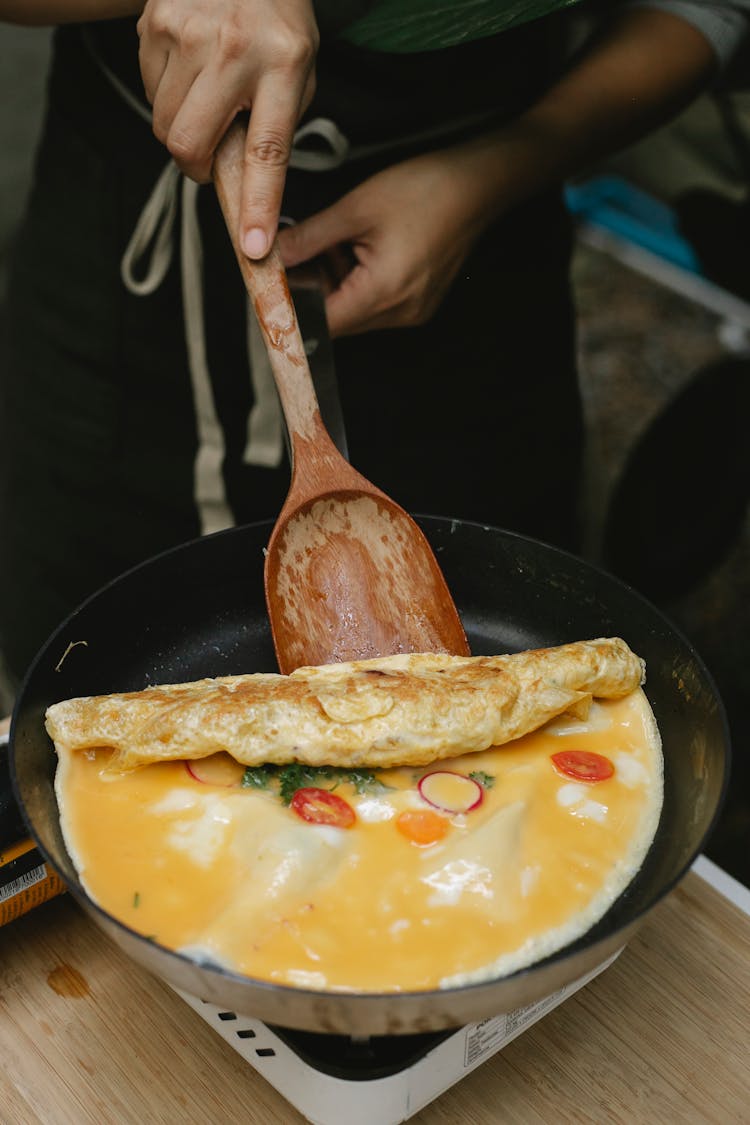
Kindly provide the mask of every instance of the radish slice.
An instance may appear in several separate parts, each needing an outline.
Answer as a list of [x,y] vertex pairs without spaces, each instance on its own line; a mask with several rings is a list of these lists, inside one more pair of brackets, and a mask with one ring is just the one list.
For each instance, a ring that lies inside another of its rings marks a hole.
[[245,768],[228,754],[224,752],[219,752],[204,758],[185,761],[185,766],[188,772],[193,778],[201,783],[224,787],[240,786]]
[[418,784],[419,795],[430,805],[443,811],[456,814],[470,811],[478,807],[483,802],[484,792],[482,786],[470,777],[451,771],[434,771],[422,777]]

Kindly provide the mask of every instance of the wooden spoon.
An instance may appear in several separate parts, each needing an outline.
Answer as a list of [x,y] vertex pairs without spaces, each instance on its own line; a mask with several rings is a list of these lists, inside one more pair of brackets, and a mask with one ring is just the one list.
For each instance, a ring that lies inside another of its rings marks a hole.
[[265,595],[279,668],[285,674],[304,664],[321,664],[397,653],[430,651],[469,655],[466,635],[443,576],[424,535],[407,513],[384,493],[362,476],[340,455],[323,425],[282,261],[276,243],[263,261],[250,261],[238,247],[240,188],[244,163],[245,129],[237,123],[231,127],[216,154],[214,173],[216,189],[244,280],[264,336],[289,433],[292,463],[291,486],[271,536],[265,560]]

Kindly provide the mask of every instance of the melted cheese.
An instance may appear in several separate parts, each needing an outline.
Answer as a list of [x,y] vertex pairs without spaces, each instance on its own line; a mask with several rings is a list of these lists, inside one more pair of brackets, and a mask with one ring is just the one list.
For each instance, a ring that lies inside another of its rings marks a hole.
[[[193,778],[182,762],[162,762],[119,776],[106,770],[112,750],[61,751],[56,785],[65,840],[88,893],[107,912],[165,946],[224,965],[256,978],[306,987],[370,991],[434,989],[503,974],[530,963],[579,936],[599,918],[637,872],[655,832],[662,801],[661,756],[655,724],[642,690],[622,700],[595,703],[586,722],[566,718],[510,744],[441,763],[440,768],[495,777],[478,808],[449,817],[449,832],[434,845],[415,845],[396,829],[396,817],[406,809],[427,807],[415,785],[426,769],[391,769],[378,774],[388,789],[360,794],[344,783],[335,790],[357,810],[357,824],[346,830],[306,823],[270,792],[205,784]],[[615,765],[614,777],[588,784],[561,776],[551,763],[551,753],[574,748],[605,754]]]

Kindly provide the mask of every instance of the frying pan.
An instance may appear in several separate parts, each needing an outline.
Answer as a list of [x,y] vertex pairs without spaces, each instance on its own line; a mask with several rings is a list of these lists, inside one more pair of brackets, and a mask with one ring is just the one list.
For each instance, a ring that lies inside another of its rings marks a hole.
[[571,945],[528,968],[499,979],[453,989],[393,994],[319,992],[261,982],[187,959],[135,933],[96,906],[83,889],[64,846],[53,789],[55,752],[42,723],[48,705],[71,696],[134,690],[153,684],[276,668],[263,593],[263,552],[272,524],[249,524],[177,547],[129,571],[91,597],[59,627],[38,654],[21,687],[13,717],[10,740],[15,796],[40,849],[96,923],[132,958],[179,989],[232,1011],[286,1027],[359,1036],[413,1033],[462,1026],[541,999],[595,968],[626,943],[652,907],[675,885],[702,848],[718,814],[727,781],[730,742],[724,710],[709,673],[687,640],[649,603],[614,577],[571,555],[516,534],[471,523],[418,516],[459,608],[474,655],[501,653],[607,635],[621,635],[647,663],[646,690],[662,734],[665,760],[665,799],[662,817],[652,848],[635,880],[593,929]]

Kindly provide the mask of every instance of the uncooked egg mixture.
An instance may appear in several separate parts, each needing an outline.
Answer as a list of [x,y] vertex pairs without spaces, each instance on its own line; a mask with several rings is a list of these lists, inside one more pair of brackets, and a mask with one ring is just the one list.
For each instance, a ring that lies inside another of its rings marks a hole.
[[61,755],[56,784],[65,840],[88,894],[111,915],[164,946],[263,980],[317,989],[401,991],[449,987],[511,972],[556,950],[586,931],[619,895],[640,867],[656,830],[662,799],[662,760],[657,729],[645,695],[640,688],[621,700],[594,702],[585,722],[566,716],[512,743],[427,767],[364,771],[245,768],[223,753],[201,761],[156,763],[124,774],[106,772],[111,750],[67,751]]

